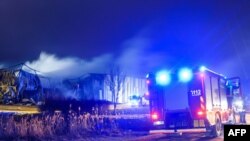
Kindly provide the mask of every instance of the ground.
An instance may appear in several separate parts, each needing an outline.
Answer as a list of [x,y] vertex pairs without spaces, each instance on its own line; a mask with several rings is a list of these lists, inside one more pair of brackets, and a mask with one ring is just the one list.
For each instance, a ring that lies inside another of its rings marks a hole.
[[[117,137],[109,137],[105,136],[89,137],[74,138],[75,141],[122,141],[120,140],[127,141],[188,141],[204,141],[208,140],[213,141],[223,141],[223,136],[218,137],[214,138],[205,137],[204,135],[196,133],[185,134],[181,135],[176,134],[166,135],[168,134],[163,134],[147,135],[131,133],[130,135],[126,135]],[[64,137],[60,137],[62,138],[57,138],[53,140],[58,140],[65,141],[72,140],[72,138]]]
[[[222,136],[215,138],[209,138],[205,136],[202,134],[197,133],[181,134],[183,135],[177,134],[149,134],[148,128],[146,128],[148,124],[146,120],[144,121],[140,119],[135,122],[134,123],[135,119],[131,120],[132,121],[127,120],[122,124],[121,125],[124,130],[120,132],[112,134],[92,134],[81,136],[73,135],[75,136],[64,135],[58,136],[54,136],[47,138],[23,138],[25,139],[20,138],[16,139],[15,137],[0,139],[1,140],[42,140],[40,141],[46,140],[65,141],[69,140],[84,141],[118,141],[122,140],[129,141],[168,141],[168,140],[175,141],[184,141],[188,140],[197,141],[207,140],[216,141],[221,141],[223,140],[223,136]],[[29,109],[28,107],[26,108],[21,107],[21,108],[17,106],[16,109],[19,109],[19,111],[24,110],[36,110],[33,108]],[[250,114],[249,112],[246,116],[247,124],[249,124],[250,126]],[[2,111],[8,111],[12,109],[9,107],[1,107]],[[134,111],[129,111],[132,116],[136,110],[138,113],[138,109],[134,108]],[[125,117],[122,115],[118,115],[123,117]],[[140,128],[135,128],[137,127],[142,127]]]

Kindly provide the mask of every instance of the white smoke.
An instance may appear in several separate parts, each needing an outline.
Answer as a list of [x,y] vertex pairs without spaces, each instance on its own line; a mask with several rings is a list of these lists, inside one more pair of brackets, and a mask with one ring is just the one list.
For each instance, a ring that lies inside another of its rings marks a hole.
[[61,58],[58,57],[54,54],[50,54],[42,51],[38,59],[30,62],[29,61],[25,63],[28,66],[36,70],[41,74],[50,77],[66,78],[79,77],[79,76],[84,74],[85,73],[103,73],[107,72],[107,67],[112,60],[112,56],[108,54],[93,58],[92,60],[86,60],[75,57],[71,57]]
[[65,78],[74,77],[78,77],[85,73],[107,73],[111,68],[113,64],[120,66],[122,70],[125,74],[132,75],[143,75],[155,68],[163,65],[161,64],[168,64],[173,58],[165,52],[154,48],[153,41],[155,39],[149,38],[146,36],[152,32],[150,27],[145,27],[139,32],[135,35],[129,39],[120,44],[123,49],[120,55],[115,59],[112,54],[105,54],[91,59],[93,60],[87,60],[75,57],[60,58],[55,54],[51,54],[44,52],[42,52],[37,60],[31,61],[26,62],[25,64],[37,70],[43,74],[47,76],[54,77],[61,77]]
[[145,37],[135,36],[135,37],[123,43],[123,46],[125,49],[119,58],[118,57],[117,63],[121,66],[123,71],[127,72],[128,74],[137,75],[143,75],[154,69],[163,65],[169,63],[170,60],[172,60],[171,58],[166,52],[162,52],[154,48],[153,44],[152,44],[150,39]]
[[4,66],[3,64],[0,64],[0,69],[5,67]]
[[65,78],[71,78],[78,77],[86,73],[108,73],[114,63],[115,64],[121,67],[122,71],[126,74],[131,75],[143,75],[149,72],[153,68],[157,67],[166,62],[166,58],[171,59],[161,52],[157,51],[148,51],[152,49],[152,45],[150,39],[144,37],[139,34],[121,44],[124,49],[121,54],[121,55],[115,58],[110,54],[106,54],[90,59],[92,60],[87,60],[75,57],[69,57],[61,58],[54,54],[50,54],[45,52],[41,52],[37,60],[28,61],[24,64],[36,70],[42,75],[50,77],[55,77],[64,79]]

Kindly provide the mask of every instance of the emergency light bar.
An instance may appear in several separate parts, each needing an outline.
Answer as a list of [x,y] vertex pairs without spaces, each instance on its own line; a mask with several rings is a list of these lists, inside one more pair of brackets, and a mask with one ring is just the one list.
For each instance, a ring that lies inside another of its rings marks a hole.
[[180,70],[178,74],[178,77],[180,82],[187,82],[191,80],[193,76],[193,73],[191,69],[187,68],[184,68],[180,69]]
[[162,70],[156,73],[156,78],[155,79],[157,84],[164,86],[169,84],[171,81],[171,77],[169,72],[165,70]]

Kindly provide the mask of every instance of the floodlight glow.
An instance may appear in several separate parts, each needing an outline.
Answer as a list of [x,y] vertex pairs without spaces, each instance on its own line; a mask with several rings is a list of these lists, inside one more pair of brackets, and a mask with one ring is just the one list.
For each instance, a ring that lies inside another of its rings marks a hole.
[[202,72],[204,72],[207,68],[204,66],[202,66],[198,69]]
[[193,76],[192,70],[191,70],[187,68],[184,68],[180,70],[178,74],[179,80],[179,81],[183,82],[187,82],[191,80]]
[[171,79],[170,75],[168,71],[163,70],[156,73],[156,76],[155,80],[156,78],[156,83],[160,85],[168,85],[170,83]]

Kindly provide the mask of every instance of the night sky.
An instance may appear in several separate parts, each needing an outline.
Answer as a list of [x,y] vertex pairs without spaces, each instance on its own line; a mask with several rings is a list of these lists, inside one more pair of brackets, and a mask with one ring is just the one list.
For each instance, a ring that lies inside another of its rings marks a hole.
[[[76,76],[84,72],[97,71],[106,71],[113,62],[122,65],[124,71],[143,75],[147,72],[163,67],[173,69],[183,66],[187,66],[192,67],[200,65],[204,65],[214,70],[229,76],[238,76],[242,77],[245,92],[249,93],[250,80],[249,76],[250,68],[250,1],[246,0],[240,0],[230,1],[231,0],[220,1],[204,0],[194,1],[161,0],[163,1],[149,0],[76,0],[72,1],[60,0],[21,0],[0,0],[0,67],[5,67],[22,62],[42,72],[47,73],[54,74],[59,71],[66,70],[80,70],[71,72]],[[63,74],[70,76],[66,73]]]

